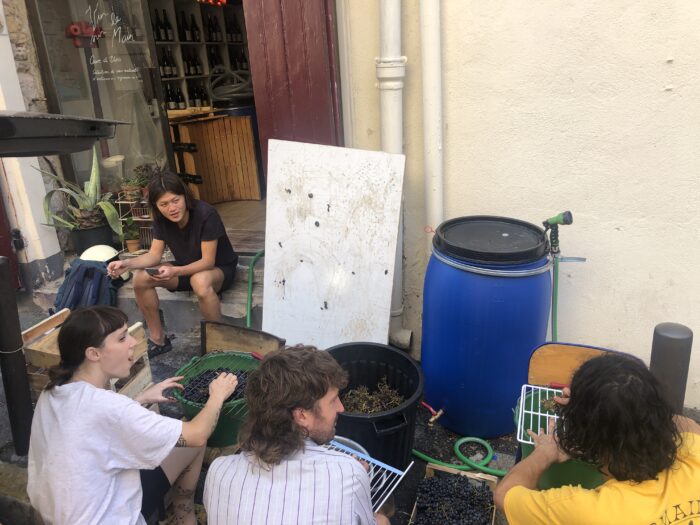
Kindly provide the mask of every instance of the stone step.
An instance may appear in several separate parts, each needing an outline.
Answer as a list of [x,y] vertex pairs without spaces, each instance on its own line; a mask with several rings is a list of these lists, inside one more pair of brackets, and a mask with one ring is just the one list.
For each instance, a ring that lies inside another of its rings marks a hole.
[[[161,288],[156,288],[165,322],[166,332],[182,333],[198,329],[201,318],[196,295],[191,292],[171,292]],[[240,320],[245,318],[247,313],[248,271],[247,261],[242,257],[237,268],[233,286],[222,294],[221,306],[222,314],[226,317]],[[129,279],[118,291],[117,304],[130,318],[130,322],[142,320],[142,316],[136,304],[133,288],[133,279]],[[53,306],[57,293],[64,279],[60,279],[45,283],[42,287],[33,291],[33,300],[40,307],[46,311]],[[252,309],[256,310],[255,317],[259,324],[260,311],[263,299],[263,287],[264,271],[260,260],[254,271],[254,281],[252,293]]]

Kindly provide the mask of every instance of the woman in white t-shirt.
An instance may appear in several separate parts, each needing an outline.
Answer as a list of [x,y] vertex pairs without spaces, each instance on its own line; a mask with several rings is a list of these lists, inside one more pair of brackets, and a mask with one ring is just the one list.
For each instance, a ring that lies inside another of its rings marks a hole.
[[28,461],[28,493],[32,506],[38,510],[47,524],[114,524],[145,525],[144,516],[150,516],[159,506],[168,490],[173,486],[173,506],[178,523],[196,525],[193,498],[202,463],[205,443],[216,425],[222,404],[235,390],[237,379],[234,374],[222,374],[210,384],[208,401],[200,413],[188,423],[154,413],[141,405],[169,401],[164,395],[164,390],[183,387],[178,382],[182,377],[170,378],[147,389],[133,400],[105,388],[111,378],[127,378],[133,362],[133,353],[136,340],[128,334],[126,314],[113,307],[96,306],[72,312],[60,329],[58,340],[61,362],[49,371],[50,381],[38,401],[33,418]]

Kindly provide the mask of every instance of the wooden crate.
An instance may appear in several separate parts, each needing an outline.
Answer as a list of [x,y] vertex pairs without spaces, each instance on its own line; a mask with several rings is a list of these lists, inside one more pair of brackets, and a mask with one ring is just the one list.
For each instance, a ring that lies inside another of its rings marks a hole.
[[274,350],[284,348],[286,340],[268,333],[237,326],[221,322],[201,321],[201,355],[216,351],[236,351],[252,353],[256,353],[263,356]]
[[[461,471],[454,468],[439,465],[435,464],[427,463],[426,466],[425,478],[430,478],[434,476],[437,471],[460,476],[466,477],[477,482],[486,482],[492,493],[494,490],[498,481],[497,477],[483,473],[467,471]],[[411,515],[409,522],[409,525],[415,524],[417,517],[417,506],[415,503]],[[496,510],[494,505],[492,512],[491,524],[494,525]]]
[[[39,395],[48,382],[48,368],[59,364],[60,356],[57,340],[61,325],[69,315],[70,310],[65,309],[25,330],[22,334],[24,345],[25,358],[27,362],[27,373],[29,378],[33,403],[37,401]],[[134,351],[134,362],[129,377],[122,380],[111,380],[110,387],[115,391],[133,398],[153,383],[151,370],[147,350],[147,340],[145,330],[141,321],[130,326],[128,331],[137,341]]]
[[46,368],[57,365],[60,361],[60,357],[57,340],[60,326],[70,314],[70,309],[64,308],[63,310],[29,328],[22,333],[25,357],[28,363],[39,369]]
[[202,176],[202,184],[198,186],[201,199],[211,204],[239,200],[258,200],[262,198],[255,148],[255,140],[251,116],[216,115],[198,119],[171,123],[171,127],[176,125],[180,142],[196,144],[198,152],[184,156],[184,166],[178,166],[178,170]]

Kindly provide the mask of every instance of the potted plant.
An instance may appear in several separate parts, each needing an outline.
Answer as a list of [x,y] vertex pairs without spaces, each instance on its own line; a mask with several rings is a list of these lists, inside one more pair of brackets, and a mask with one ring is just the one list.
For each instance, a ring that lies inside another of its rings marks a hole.
[[133,170],[133,174],[130,180],[139,186],[143,194],[143,199],[147,198],[147,186],[152,177],[162,172],[164,170],[157,163],[146,163],[135,167]]
[[140,239],[139,224],[134,221],[133,217],[128,217],[125,221],[123,229],[123,238],[128,252],[131,253],[138,251],[140,248]]
[[130,177],[122,179],[121,186],[121,199],[127,201],[140,201],[142,197],[142,187],[141,178],[135,174]]
[[[91,246],[98,244],[112,245],[112,231],[122,236],[122,228],[118,213],[114,205],[110,200],[112,193],[101,193],[100,186],[100,168],[98,160],[96,147],[94,147],[91,174],[89,181],[85,182],[82,189],[76,184],[67,181],[53,174],[37,168],[44,174],[52,178],[60,186],[47,192],[43,204],[45,217],[49,225],[58,228],[64,228],[71,231],[76,250],[79,254]],[[50,208],[51,198],[57,193],[61,193],[68,196],[69,202],[63,212],[55,213]]]

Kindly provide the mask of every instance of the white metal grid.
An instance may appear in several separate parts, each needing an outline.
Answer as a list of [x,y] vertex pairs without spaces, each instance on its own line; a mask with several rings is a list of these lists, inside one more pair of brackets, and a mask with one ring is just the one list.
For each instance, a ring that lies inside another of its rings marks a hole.
[[367,462],[369,466],[370,490],[373,512],[377,512],[382,506],[400,483],[405,475],[413,465],[413,461],[408,465],[404,471],[399,470],[383,463],[371,457],[356,451],[335,441],[332,441],[324,446],[328,449],[344,453]]
[[531,430],[537,434],[542,428],[546,434],[549,432],[549,425],[550,421],[556,421],[560,418],[556,413],[542,406],[543,401],[562,395],[562,390],[546,387],[526,384],[522,386],[519,407],[517,431],[517,440],[522,443],[531,444],[535,444],[532,438],[526,431]]

